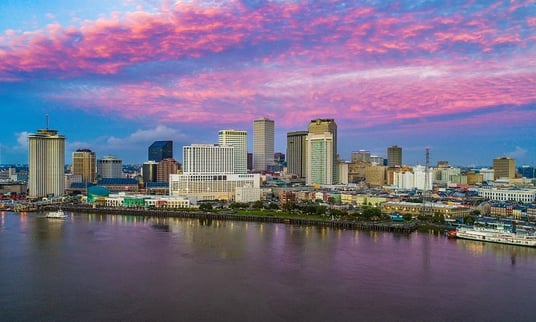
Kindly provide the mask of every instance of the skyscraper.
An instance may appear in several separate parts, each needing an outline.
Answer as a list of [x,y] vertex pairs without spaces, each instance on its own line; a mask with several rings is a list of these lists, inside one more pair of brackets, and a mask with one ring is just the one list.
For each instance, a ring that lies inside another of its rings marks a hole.
[[254,120],[253,133],[253,166],[254,170],[261,171],[267,170],[268,165],[273,165],[274,147],[274,121],[267,118],[262,118],[260,119]]
[[232,146],[223,146],[212,144],[191,144],[193,145],[183,147],[183,165],[184,173],[207,173],[230,174],[234,173],[234,151]]
[[164,159],[169,158],[173,158],[173,141],[156,141],[152,143],[152,144],[148,149],[148,160],[151,161],[159,162]]
[[334,183],[334,176],[333,141],[333,137],[332,133],[326,132],[321,134],[315,134],[309,133],[307,137],[307,163],[306,170],[307,168],[306,182],[308,185],[315,184],[325,184],[329,185]]
[[297,131],[293,132],[287,132],[287,149],[286,153],[287,163],[287,173],[291,174],[295,174],[298,178],[305,178],[306,174],[307,156],[306,150],[307,146],[306,140],[308,133],[307,131]]
[[506,178],[511,179],[515,178],[515,163],[514,159],[507,157],[500,157],[493,160],[494,180],[496,180],[502,178]]
[[387,148],[387,166],[390,167],[402,166],[402,148],[397,146],[397,144]]
[[337,136],[337,126],[334,119],[316,119],[311,121],[308,127],[307,148],[307,162],[306,169],[307,173],[306,182],[309,184],[319,183],[320,184],[333,184],[338,183]]
[[29,176],[28,180],[29,192],[29,197],[34,198],[43,197],[49,195],[60,196],[64,194],[65,142],[65,136],[57,134],[59,131],[48,129],[48,124],[46,129],[39,129],[36,134],[29,135]]
[[234,173],[241,174],[247,173],[247,132],[239,130],[219,130],[219,145],[225,145],[232,146],[234,150]]
[[122,178],[122,160],[112,155],[109,155],[97,160],[97,176],[101,178]]
[[95,182],[96,174],[96,153],[88,149],[79,149],[72,153],[72,174],[81,176],[83,182],[88,182],[92,183]]

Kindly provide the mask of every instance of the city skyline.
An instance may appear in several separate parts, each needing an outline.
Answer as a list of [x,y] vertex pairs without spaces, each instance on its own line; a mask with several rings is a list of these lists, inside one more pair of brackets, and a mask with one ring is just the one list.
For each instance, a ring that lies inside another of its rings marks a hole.
[[[131,1],[121,2],[56,0],[0,4],[0,110],[5,114],[0,142],[0,163],[28,163],[28,135],[45,127],[45,114],[50,116],[50,128],[66,136],[66,156],[81,148],[89,148],[99,156],[114,155],[128,163],[143,163],[151,141],[174,140],[179,162],[181,146],[200,143],[218,143],[218,130],[233,128],[253,133],[252,120],[265,117],[275,120],[275,152],[285,152],[287,132],[306,130],[309,121],[319,118],[334,118],[338,125],[338,152],[342,159],[350,160],[351,152],[363,149],[385,157],[387,146],[402,146],[405,164],[423,164],[425,147],[431,147],[431,161],[446,160],[455,166],[490,165],[495,157],[512,156],[518,166],[536,163],[536,89],[536,5],[531,1],[504,2],[484,1],[474,4],[446,4],[440,1],[421,3],[402,1],[391,3],[364,1],[359,4],[320,2],[260,2],[236,1],[208,2]],[[248,135],[248,148],[252,151],[252,135]]]

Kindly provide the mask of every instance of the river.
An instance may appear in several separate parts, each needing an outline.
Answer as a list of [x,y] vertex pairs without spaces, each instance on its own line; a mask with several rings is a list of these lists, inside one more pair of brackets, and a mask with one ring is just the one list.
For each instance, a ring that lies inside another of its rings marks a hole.
[[0,221],[0,320],[5,321],[536,321],[533,296],[536,292],[536,249],[461,240],[451,240],[437,233],[401,234],[262,223],[70,213],[66,220],[48,219],[41,214],[21,215],[2,211]]

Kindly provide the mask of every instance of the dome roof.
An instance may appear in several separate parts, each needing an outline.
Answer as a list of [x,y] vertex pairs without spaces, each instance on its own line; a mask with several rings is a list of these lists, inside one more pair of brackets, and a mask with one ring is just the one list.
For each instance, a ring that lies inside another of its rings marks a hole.
[[96,185],[98,186],[92,186],[88,188],[88,195],[99,196],[108,196],[110,193],[108,189],[106,187],[100,186]]

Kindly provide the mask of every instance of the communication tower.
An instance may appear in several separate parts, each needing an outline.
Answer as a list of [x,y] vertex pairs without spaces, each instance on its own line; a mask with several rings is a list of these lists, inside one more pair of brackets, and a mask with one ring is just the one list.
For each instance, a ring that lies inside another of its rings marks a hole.
[[429,206],[431,191],[431,187],[429,187],[430,176],[429,157],[430,148],[426,146],[425,151],[425,177],[424,188],[422,192],[422,214],[424,215],[428,214],[431,209],[429,209],[428,204]]

